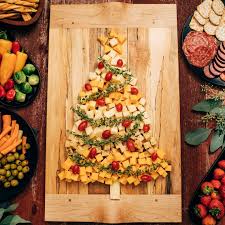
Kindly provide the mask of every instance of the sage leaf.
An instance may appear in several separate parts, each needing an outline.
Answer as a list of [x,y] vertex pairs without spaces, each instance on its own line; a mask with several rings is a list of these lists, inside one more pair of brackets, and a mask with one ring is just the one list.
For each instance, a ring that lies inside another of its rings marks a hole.
[[5,209],[4,208],[0,208],[0,220],[1,220],[5,211]]
[[224,115],[225,115],[225,106],[220,106],[222,107],[217,107],[211,110],[210,113],[211,114]]
[[205,128],[197,128],[197,129],[187,133],[185,136],[185,142],[191,145],[196,146],[200,144],[206,140],[209,136],[212,130],[213,129]]
[[225,142],[224,140],[222,147],[222,151],[223,150],[225,146]]
[[19,204],[17,203],[10,205],[9,207],[5,209],[5,212],[11,212],[15,211]]
[[209,112],[216,107],[218,107],[222,105],[222,101],[221,100],[211,99],[206,99],[208,100],[204,100],[200,102],[194,106],[193,105],[192,110],[199,112],[207,112],[205,113]]
[[16,215],[9,215],[0,222],[0,225],[16,225],[22,223],[30,223],[30,221],[27,221],[21,218],[20,216]]
[[223,145],[224,137],[224,133],[221,134],[217,132],[215,132],[212,137],[210,145],[210,152],[213,153],[217,150]]

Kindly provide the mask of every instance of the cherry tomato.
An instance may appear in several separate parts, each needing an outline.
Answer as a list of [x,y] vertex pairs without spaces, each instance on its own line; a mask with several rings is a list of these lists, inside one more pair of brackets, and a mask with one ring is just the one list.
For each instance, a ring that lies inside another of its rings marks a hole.
[[83,121],[79,124],[78,129],[79,131],[83,131],[87,128],[88,124],[88,122],[87,121]]
[[151,176],[146,174],[147,175],[142,175],[141,178],[142,181],[145,182],[149,182],[153,179],[152,178]]
[[151,156],[152,161],[153,161],[157,160],[158,156],[156,152],[154,152]]
[[80,173],[80,169],[79,165],[72,165],[74,166],[70,166],[72,167],[70,168],[74,174],[79,174]]
[[98,69],[103,69],[104,67],[104,65],[102,61],[101,60],[98,64]]
[[105,78],[106,81],[110,81],[111,80],[113,75],[112,72],[109,71],[109,73],[108,71],[106,75]]
[[112,170],[117,171],[119,170],[119,162],[117,161],[113,161],[111,165],[112,166]]
[[3,86],[0,85],[0,99],[1,99],[5,98],[6,94],[5,89],[4,90]]
[[120,103],[119,102],[116,106],[116,110],[119,112],[121,112],[123,109],[123,105]]
[[84,86],[86,91],[91,91],[92,89],[92,87],[90,83],[86,83],[85,86]]
[[104,139],[108,139],[111,135],[111,131],[109,130],[105,130],[104,132],[103,130],[102,137]]
[[118,59],[117,63],[117,67],[122,67],[123,65],[123,60],[122,59]]
[[20,52],[21,47],[18,41],[14,41],[13,43],[12,41],[12,53],[16,54],[19,50]]
[[146,124],[144,124],[143,129],[143,130],[145,133],[149,131],[150,129],[150,125]]
[[102,97],[96,100],[96,104],[99,106],[104,106],[105,104],[105,99]]
[[133,95],[137,95],[138,93],[138,89],[135,87],[131,87],[131,94]]
[[10,79],[5,83],[4,88],[6,91],[7,91],[13,88],[14,88],[14,81],[11,79]]
[[129,151],[134,152],[136,150],[135,147],[134,141],[132,139],[128,139],[126,143],[127,147]]
[[7,91],[6,95],[6,99],[9,101],[13,101],[15,97],[16,93],[17,92],[13,89],[11,89]]
[[127,128],[131,125],[132,121],[130,120],[125,120],[122,122],[122,126],[126,128]]
[[97,154],[97,152],[96,148],[91,148],[89,154],[89,158],[94,159]]

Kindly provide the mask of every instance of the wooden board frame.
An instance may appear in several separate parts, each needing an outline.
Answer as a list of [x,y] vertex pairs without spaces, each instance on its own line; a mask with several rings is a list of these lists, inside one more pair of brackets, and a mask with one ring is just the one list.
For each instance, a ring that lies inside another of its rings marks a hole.
[[[182,222],[181,189],[180,124],[178,56],[177,26],[176,5],[172,4],[166,5],[136,5],[121,3],[106,3],[90,5],[51,5],[50,28],[48,90],[46,161],[45,221],[88,222],[122,223],[139,222]],[[68,111],[71,106],[76,103],[75,97],[87,78],[88,72],[94,69],[96,58],[101,51],[95,39],[98,34],[111,27],[116,28],[127,35],[128,41],[126,54],[131,71],[138,76],[140,90],[144,93],[148,102],[147,109],[153,117],[153,131],[159,142],[159,147],[165,149],[174,169],[166,180],[160,179],[151,184],[134,187],[130,185],[121,187],[121,200],[110,200],[108,187],[100,184],[96,185],[90,184],[89,186],[79,183],[60,183],[57,177],[58,170],[65,157],[64,144],[66,136],[66,129],[71,128],[73,118],[72,113]]]

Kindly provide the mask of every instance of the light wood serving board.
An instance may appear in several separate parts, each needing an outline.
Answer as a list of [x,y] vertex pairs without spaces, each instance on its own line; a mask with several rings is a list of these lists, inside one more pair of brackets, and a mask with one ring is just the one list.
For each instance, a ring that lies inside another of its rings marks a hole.
[[[176,5],[136,5],[120,3],[107,3],[91,5],[52,5],[50,21],[49,58],[48,91],[47,129],[46,174],[45,221],[75,221],[115,223],[144,222],[181,222],[182,213],[181,202],[181,170],[180,117],[178,55],[177,24]],[[155,183],[145,184],[135,187],[131,185],[121,186],[121,200],[110,200],[108,186],[97,183],[86,185],[79,183],[73,183],[59,182],[57,175],[59,169],[66,156],[64,145],[66,138],[66,130],[73,127],[73,114],[69,107],[75,104],[79,92],[87,79],[89,71],[94,71],[97,58],[102,52],[100,45],[97,41],[97,37],[106,32],[110,28],[114,28],[120,33],[127,37],[124,56],[128,62],[128,67],[138,78],[138,88],[147,98],[147,110],[151,113],[153,121],[152,128],[155,136],[159,142],[159,147],[166,151],[167,158],[171,160],[173,170],[167,179],[158,179]]]

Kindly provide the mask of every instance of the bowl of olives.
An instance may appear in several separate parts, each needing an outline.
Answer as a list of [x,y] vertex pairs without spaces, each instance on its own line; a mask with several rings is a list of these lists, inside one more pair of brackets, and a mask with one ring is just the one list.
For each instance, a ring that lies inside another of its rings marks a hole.
[[[3,142],[3,137],[2,133],[6,133],[5,137],[6,141],[0,145],[0,202],[5,201],[10,199],[14,197],[24,190],[30,181],[33,176],[36,169],[37,162],[38,156],[38,147],[35,132],[28,124],[24,119],[14,112],[4,108],[0,106],[0,142]],[[18,143],[9,145],[10,139],[14,134],[11,129],[7,127],[13,127],[16,123],[19,130],[16,139],[13,143]],[[7,128],[10,130],[7,134]],[[5,125],[9,123],[11,125]]]

